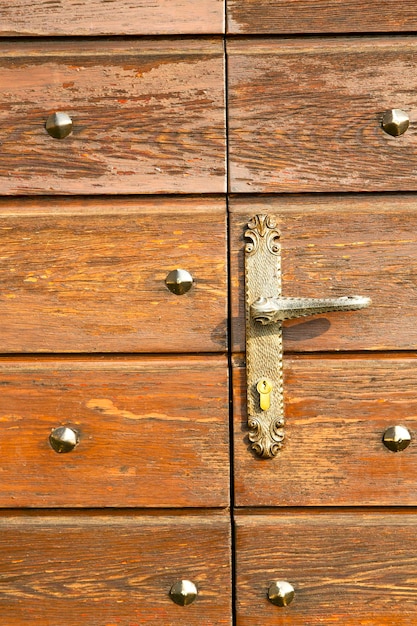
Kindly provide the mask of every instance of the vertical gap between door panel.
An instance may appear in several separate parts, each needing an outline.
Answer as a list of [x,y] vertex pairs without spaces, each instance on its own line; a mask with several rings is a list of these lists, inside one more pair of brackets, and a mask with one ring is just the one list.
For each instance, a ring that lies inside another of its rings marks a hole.
[[231,585],[232,589],[231,598],[232,624],[236,625],[236,560],[235,537],[234,512],[234,458],[233,419],[234,415],[233,408],[233,381],[232,358],[232,327],[231,304],[231,282],[230,269],[231,265],[230,226],[229,199],[228,195],[230,187],[229,174],[229,142],[228,97],[228,69],[227,46],[227,0],[225,0],[225,17],[224,52],[224,62],[225,74],[224,78],[225,100],[225,133],[226,155],[226,218],[227,240],[227,261],[228,295],[227,315],[228,323],[228,360],[229,382],[229,424],[230,460],[229,464],[230,470],[230,512],[231,534]]

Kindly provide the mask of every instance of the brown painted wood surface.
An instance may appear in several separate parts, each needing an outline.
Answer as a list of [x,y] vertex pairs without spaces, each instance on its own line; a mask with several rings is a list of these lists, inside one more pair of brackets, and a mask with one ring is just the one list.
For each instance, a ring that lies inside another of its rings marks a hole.
[[[43,199],[0,199],[0,235],[1,239],[0,270],[1,352],[8,352],[167,352],[218,351],[226,349],[227,299],[225,200],[212,198],[138,199],[42,198]],[[181,296],[171,293],[165,285],[166,274],[177,268],[188,270],[196,281],[190,291]]]
[[[0,168],[0,186],[2,194],[85,194],[204,193],[222,193],[225,189],[225,132],[223,43],[221,39],[179,40],[156,40],[134,39],[100,41],[77,39],[76,40],[0,42],[0,86],[2,94],[0,106],[1,137]],[[61,140],[50,137],[44,127],[48,115],[57,111],[66,112],[73,120],[73,134]]]
[[[288,626],[311,626],[341,624],[348,626],[409,626],[414,623],[417,610],[417,586],[414,574],[417,564],[415,547],[416,511],[388,510],[339,512],[335,514],[317,511],[312,514],[297,512],[281,514],[273,512],[269,515],[239,515],[236,520],[237,527],[237,626]],[[275,606],[267,600],[267,591],[270,583],[277,580],[286,580],[295,587],[295,599],[285,608]]]
[[[413,37],[276,39],[233,39],[228,42],[229,70],[230,188],[232,192],[378,191],[416,190],[417,144],[415,128],[417,113],[415,56],[417,52],[417,39]],[[402,137],[392,137],[381,129],[382,112],[394,108],[403,109],[410,117],[411,127]]]
[[3,4],[0,8],[0,34],[4,36],[63,35],[114,35],[207,34],[224,32],[224,0],[157,0],[118,0],[117,2],[109,0],[90,0],[86,3],[75,0],[61,0],[57,2],[42,0],[33,3],[28,0],[13,0]]
[[[417,361],[415,357],[385,355],[380,357],[286,357],[284,363],[285,443],[275,459],[259,459],[250,448],[247,424],[245,370],[242,366],[234,368],[234,440],[235,450],[234,473],[236,505],[241,506],[386,506],[417,505],[415,471],[417,460],[417,404],[415,391],[417,384]],[[382,440],[385,429],[395,425],[403,425],[411,433],[412,441],[408,448],[400,452],[388,451]]]
[[[227,363],[225,357],[205,357],[95,360],[51,359],[0,359],[0,419],[2,427],[0,470],[0,507],[168,507],[227,506],[229,489],[229,445]],[[80,443],[72,452],[59,454],[50,447],[49,438],[52,429],[62,425],[75,428],[80,434]]]
[[327,33],[417,31],[417,10],[414,0],[403,0],[399,3],[394,3],[390,0],[320,0],[320,3],[309,0],[227,0],[228,26],[228,33],[254,34]]
[[[138,626],[142,624],[172,626],[231,625],[230,523],[229,516],[216,514],[153,516],[137,514],[106,515],[90,513],[54,515],[2,513],[0,519],[0,550],[2,565],[0,575],[0,606],[3,622],[9,626],[22,626],[29,623],[34,626],[81,626]],[[197,600],[191,605],[182,607],[173,603],[169,596],[170,587],[180,579],[190,579],[198,588]]]
[[372,305],[363,311],[341,312],[284,322],[284,350],[294,351],[417,349],[417,299],[416,295],[417,257],[417,196],[410,194],[401,195],[285,196],[250,198],[235,198],[231,200],[231,257],[233,350],[244,351],[244,234],[248,220],[258,213],[276,214],[281,235],[282,255],[282,294],[286,296],[313,297],[330,297],[356,294],[371,297]]

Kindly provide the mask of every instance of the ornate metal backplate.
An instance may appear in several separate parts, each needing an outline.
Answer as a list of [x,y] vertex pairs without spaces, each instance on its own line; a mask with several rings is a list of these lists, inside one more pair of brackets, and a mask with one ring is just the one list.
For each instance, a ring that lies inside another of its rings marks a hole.
[[[250,221],[244,236],[250,240],[245,249],[246,326],[247,403],[249,435],[253,450],[261,457],[268,458],[276,456],[284,440],[284,420],[282,366],[282,322],[271,325],[262,325],[252,317],[250,308],[253,303],[269,294],[281,295],[281,247],[279,242],[280,234],[276,227],[276,216],[256,215]],[[270,392],[270,407],[266,410],[261,409],[261,396],[256,387],[262,378],[268,380],[272,388]]]
[[249,438],[253,450],[263,458],[275,457],[282,446],[284,438],[283,363],[282,324],[283,320],[327,312],[356,310],[368,307],[371,301],[368,297],[356,296],[349,296],[330,298],[291,298],[281,296],[281,246],[276,217],[272,215],[256,215],[249,221],[245,236],[249,241],[245,247],[246,332],[247,404]]

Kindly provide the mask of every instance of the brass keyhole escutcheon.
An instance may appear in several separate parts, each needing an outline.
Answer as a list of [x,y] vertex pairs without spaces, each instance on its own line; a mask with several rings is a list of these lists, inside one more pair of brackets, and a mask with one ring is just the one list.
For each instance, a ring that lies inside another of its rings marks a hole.
[[260,404],[260,408],[264,411],[269,410],[271,403],[271,399],[270,395],[273,387],[272,382],[266,378],[262,378],[257,382],[256,388],[259,394],[260,398],[259,400]]

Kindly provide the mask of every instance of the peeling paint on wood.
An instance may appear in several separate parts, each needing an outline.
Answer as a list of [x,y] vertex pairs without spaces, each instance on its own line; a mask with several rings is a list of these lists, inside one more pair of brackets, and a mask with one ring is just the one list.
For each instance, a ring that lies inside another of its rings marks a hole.
[[[259,38],[230,40],[228,44],[229,68],[230,190],[237,193],[275,192],[404,191],[417,189],[417,135],[415,125],[417,118],[417,72],[415,64],[417,38],[411,37],[381,38],[353,37],[349,38],[263,39]],[[403,109],[410,117],[410,129],[400,137],[391,137],[380,127],[384,111],[394,108]]]
[[29,0],[11,0],[0,5],[0,34],[4,36],[46,36],[81,35],[86,36],[109,35],[139,35],[218,34],[224,32],[224,0],[128,0],[90,0],[83,2],[76,0],[38,0],[35,4]]
[[[122,41],[91,41],[71,40],[11,43],[4,40],[0,43],[0,86],[2,94],[0,109],[2,132],[0,138],[0,186],[3,194],[80,194],[221,193],[225,191],[225,125],[223,45],[221,39],[152,41],[126,39]],[[64,139],[54,139],[45,131],[45,122],[49,114],[59,111],[68,114],[74,123],[72,133]]]
[[318,3],[311,0],[227,0],[228,30],[229,34],[295,34],[322,33],[388,32],[417,31],[417,8],[414,0],[401,0],[401,4],[389,0],[322,0]]

